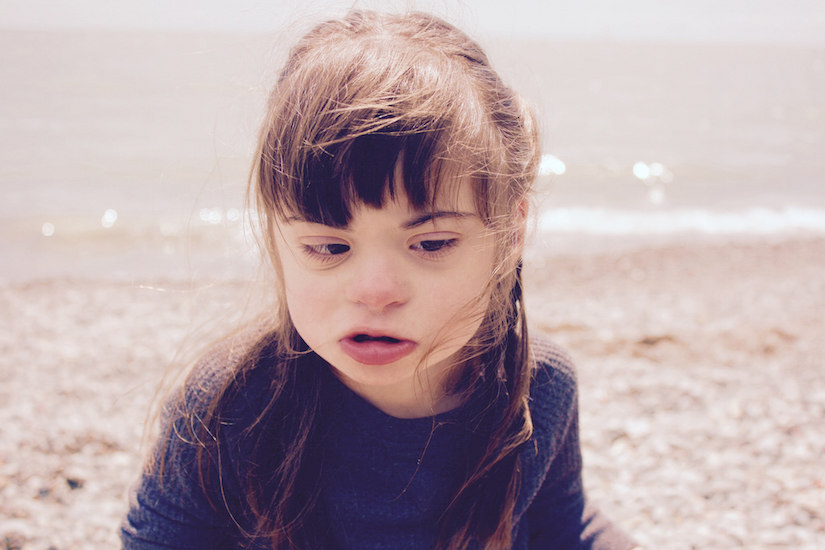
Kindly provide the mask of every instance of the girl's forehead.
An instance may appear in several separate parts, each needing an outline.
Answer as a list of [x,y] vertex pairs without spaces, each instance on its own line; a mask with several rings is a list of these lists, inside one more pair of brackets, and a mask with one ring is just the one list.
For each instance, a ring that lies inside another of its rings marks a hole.
[[362,209],[391,209],[395,212],[424,213],[439,211],[457,211],[475,214],[487,214],[487,206],[482,201],[487,198],[483,181],[473,174],[468,163],[450,159],[439,159],[435,162],[415,162],[402,151],[384,170],[371,165],[371,158],[348,159],[350,164],[360,164],[362,168],[333,172],[309,172],[306,179],[293,179],[291,185],[283,186],[273,205],[276,217],[281,221],[304,221],[341,228],[351,225],[353,214]]
[[[453,160],[440,163],[435,185],[428,186],[432,194],[427,204],[417,210],[455,208],[462,206],[466,209],[470,208],[475,211],[475,200],[474,179],[465,170],[463,164]],[[387,185],[385,199],[393,200],[409,206],[410,202],[405,187],[416,182],[407,182],[403,169],[403,162],[399,160],[395,168],[392,185]]]
[[[412,215],[436,212],[457,212],[465,214],[477,214],[476,197],[471,177],[442,177],[431,200],[423,205],[414,205],[409,198],[403,185],[396,185],[394,189],[388,189],[382,208],[389,208]],[[363,203],[356,203],[354,210],[370,206]]]
[[415,209],[412,205],[403,186],[398,186],[394,191],[394,197],[388,197],[390,200],[417,212],[423,210],[469,210],[476,213],[476,197],[472,178],[468,176],[442,176],[439,181],[431,200],[427,205]]

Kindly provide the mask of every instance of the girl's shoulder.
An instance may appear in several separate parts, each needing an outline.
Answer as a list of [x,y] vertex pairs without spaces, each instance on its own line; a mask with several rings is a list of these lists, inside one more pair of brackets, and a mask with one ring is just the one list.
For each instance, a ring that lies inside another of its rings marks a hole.
[[530,338],[530,345],[534,367],[533,378],[534,376],[533,389],[540,389],[551,386],[558,390],[561,389],[575,391],[576,385],[576,371],[573,359],[564,348],[544,336]]
[[555,479],[564,479],[569,470],[557,470],[550,474],[551,465],[556,464],[565,468],[576,467],[575,453],[578,447],[576,375],[573,362],[569,354],[560,346],[545,338],[531,337],[530,344],[533,362],[533,377],[531,381],[529,407],[533,430],[530,439],[521,452],[523,473],[521,509],[522,513],[536,496],[539,490],[548,478]]
[[563,348],[545,337],[535,337],[530,340],[531,351],[534,365],[530,391],[530,408],[533,419],[552,418],[555,423],[560,421],[565,424],[575,412],[577,396],[577,382],[575,366],[570,354]]
[[223,338],[212,344],[194,363],[183,383],[171,396],[170,404],[191,412],[207,409],[215,398],[227,385],[238,377],[241,371],[241,367],[255,347],[260,345],[266,334],[263,330],[249,329]]

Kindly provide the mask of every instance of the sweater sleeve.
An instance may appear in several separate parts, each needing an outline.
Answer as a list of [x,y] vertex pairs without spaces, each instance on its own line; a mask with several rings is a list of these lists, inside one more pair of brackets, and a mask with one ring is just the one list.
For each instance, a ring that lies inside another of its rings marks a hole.
[[538,371],[535,384],[539,387],[531,393],[531,412],[533,412],[538,454],[547,456],[547,471],[526,513],[529,536],[529,548],[537,550],[561,549],[592,550],[628,550],[634,547],[634,542],[621,530],[613,524],[586,499],[582,482],[582,461],[579,436],[578,401],[575,374],[570,357],[550,344],[537,347]]
[[[213,549],[230,547],[225,537],[227,531],[225,521],[217,511],[213,509],[203,492],[198,477],[194,450],[185,449],[172,455],[171,450],[165,453],[167,460],[161,468],[153,469],[146,468],[130,494],[130,508],[120,530],[124,550],[191,549]],[[177,447],[185,443],[170,443],[168,447]],[[158,459],[161,452],[159,449],[154,458]]]

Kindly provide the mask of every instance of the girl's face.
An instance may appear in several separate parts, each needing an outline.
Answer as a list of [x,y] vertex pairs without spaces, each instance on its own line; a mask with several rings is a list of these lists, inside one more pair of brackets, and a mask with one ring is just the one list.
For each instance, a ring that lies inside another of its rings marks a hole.
[[432,210],[414,211],[402,195],[379,209],[362,206],[354,212],[350,225],[342,229],[292,218],[282,221],[277,241],[289,313],[298,333],[314,351],[331,365],[345,384],[390,415],[412,417],[442,412],[456,405],[442,390],[451,359],[472,337],[482,321],[489,301],[487,289],[495,261],[495,238],[477,214],[471,187],[465,182],[458,185],[457,199],[437,204]]

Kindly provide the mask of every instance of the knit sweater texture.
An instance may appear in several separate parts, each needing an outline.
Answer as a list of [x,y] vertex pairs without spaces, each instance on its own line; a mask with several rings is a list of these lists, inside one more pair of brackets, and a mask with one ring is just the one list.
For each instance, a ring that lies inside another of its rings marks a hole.
[[[319,505],[326,519],[331,548],[366,550],[431,549],[435,543],[439,516],[458,489],[472,433],[462,421],[465,406],[430,418],[400,419],[387,415],[347,388],[326,368],[323,397],[331,404],[324,444],[324,464]],[[582,486],[575,372],[571,360],[563,350],[546,340],[533,340],[532,351],[537,364],[529,395],[534,434],[520,449],[522,472],[516,507],[512,549],[562,549],[626,550],[634,546],[629,538],[586,501]],[[248,527],[235,513],[210,504],[199,482],[194,445],[173,428],[166,439],[158,444],[155,458],[165,452],[163,468],[144,472],[132,492],[129,511],[122,526],[121,537],[125,550],[266,548],[260,543],[245,541],[238,525]],[[202,407],[233,372],[233,354],[217,351],[208,355],[198,366],[183,400],[186,407]],[[254,382],[245,398],[244,417],[237,420],[238,428],[249,424],[267,397]],[[226,471],[227,482],[217,502],[240,502],[239,490]],[[172,406],[165,422],[178,423],[184,419],[174,414],[182,408]]]

